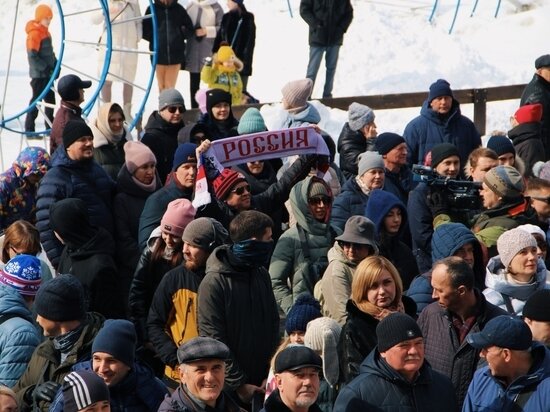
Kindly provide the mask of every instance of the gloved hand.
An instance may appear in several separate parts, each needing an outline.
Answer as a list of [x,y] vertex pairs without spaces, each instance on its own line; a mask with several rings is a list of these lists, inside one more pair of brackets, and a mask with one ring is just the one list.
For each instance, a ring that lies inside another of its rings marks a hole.
[[212,57],[205,57],[204,60],[204,65],[207,66],[212,66],[212,61],[213,61]]
[[448,214],[450,209],[449,205],[447,201],[447,195],[443,189],[431,187],[430,189],[430,193],[427,199],[427,202],[432,214],[433,218],[441,214]]
[[52,381],[48,381],[43,383],[36,386],[33,392],[33,399],[36,404],[40,401],[52,402],[53,401],[58,390],[61,385]]

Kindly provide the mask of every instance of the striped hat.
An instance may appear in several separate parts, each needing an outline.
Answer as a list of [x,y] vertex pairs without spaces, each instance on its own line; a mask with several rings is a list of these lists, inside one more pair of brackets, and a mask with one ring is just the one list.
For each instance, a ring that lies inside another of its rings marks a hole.
[[37,294],[41,281],[41,264],[39,259],[32,255],[20,254],[8,261],[8,262],[0,272],[0,283],[11,287],[17,290],[21,295],[34,296]]
[[65,376],[62,389],[64,402],[64,411],[69,412],[76,412],[84,409],[97,402],[106,401],[110,401],[109,390],[103,379],[90,370],[81,370],[79,371],[74,371]]

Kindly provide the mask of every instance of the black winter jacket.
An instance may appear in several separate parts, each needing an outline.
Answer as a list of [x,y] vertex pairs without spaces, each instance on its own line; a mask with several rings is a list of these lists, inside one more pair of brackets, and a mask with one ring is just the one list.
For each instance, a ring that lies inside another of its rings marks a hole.
[[[450,312],[440,306],[437,301],[426,307],[420,314],[418,321],[425,343],[425,356],[433,369],[450,378],[455,389],[460,408],[464,401],[469,385],[478,366],[480,350],[475,349],[464,340],[461,344],[452,323],[452,316]],[[487,322],[498,315],[507,315],[507,312],[492,304],[487,302],[483,294],[475,290],[477,302],[477,315],[475,323],[468,334],[476,333],[482,330]]]
[[96,161],[115,182],[119,172],[125,161],[125,154],[123,148],[124,145],[127,141],[125,131],[124,135],[118,143],[114,144],[108,143],[98,147],[94,147],[94,158]]
[[227,362],[225,383],[229,388],[234,389],[245,383],[260,385],[268,374],[270,361],[279,340],[279,314],[272,288],[269,274],[265,268],[254,266],[238,266],[235,262],[229,246],[219,246],[209,257],[206,267],[206,275],[199,287],[198,302],[199,335],[217,339],[226,344],[232,352]]
[[212,117],[211,113],[205,113],[201,115],[196,125],[201,125],[206,131],[206,136],[211,140],[218,140],[223,138],[237,136],[238,134],[237,128],[239,122],[234,116],[232,111],[230,111],[230,115],[226,120],[222,121],[216,120]]
[[526,177],[533,176],[532,166],[538,161],[546,161],[545,148],[541,139],[541,126],[540,122],[527,122],[519,125],[508,131],[508,136],[513,142],[517,155],[525,162]]
[[359,131],[354,131],[349,128],[347,121],[344,125],[338,138],[337,148],[340,158],[339,157],[340,168],[346,179],[350,179],[358,174],[358,156],[366,151],[375,151],[375,139],[371,139],[367,140],[363,134]]
[[[292,412],[290,408],[285,404],[284,404],[282,400],[278,389],[277,389],[271,393],[265,402],[264,407],[260,412]],[[319,406],[315,403],[309,407],[307,412],[322,412]]]
[[353,18],[353,10],[350,0],[301,0],[300,5],[300,14],[303,19],[309,26],[309,45],[321,47],[342,45],[344,35],[351,23]]
[[527,85],[522,94],[520,102],[520,107],[528,104],[539,103],[543,105],[543,112],[541,132],[541,138],[546,152],[545,160],[550,159],[550,83],[540,76],[535,73],[532,80]]
[[397,412],[455,412],[459,411],[452,383],[448,378],[432,369],[426,360],[419,370],[419,374],[413,382],[409,382],[386,363],[376,348],[369,355],[361,365],[360,375],[341,390],[334,407],[333,412],[357,412],[374,411]]

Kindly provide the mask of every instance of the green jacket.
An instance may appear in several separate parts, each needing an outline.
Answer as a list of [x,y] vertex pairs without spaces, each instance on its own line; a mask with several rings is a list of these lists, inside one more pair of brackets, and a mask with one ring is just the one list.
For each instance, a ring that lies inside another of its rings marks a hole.
[[[297,297],[302,293],[307,292],[313,295],[315,285],[322,275],[324,270],[317,274],[309,270],[313,263],[325,261],[324,267],[328,266],[327,254],[334,240],[334,229],[331,229],[329,223],[323,223],[315,220],[309,209],[307,201],[307,195],[310,184],[314,178],[310,176],[296,184],[291,190],[289,199],[298,225],[304,229],[306,241],[309,247],[310,259],[306,261],[297,226],[293,227],[284,232],[276,244],[271,260],[269,271],[274,292],[277,302],[287,314]],[[328,222],[330,218],[330,209],[326,220]],[[330,189],[327,184],[327,192],[330,193]]]
[[[86,320],[86,324],[80,337],[67,357],[61,365],[59,353],[54,347],[53,339],[49,338],[44,341],[35,349],[24,373],[19,380],[16,385],[12,388],[16,393],[20,412],[29,412],[34,409],[33,405],[27,401],[32,398],[32,392],[36,385],[49,381],[53,381],[62,384],[64,377],[71,371],[71,367],[76,363],[90,359],[92,343],[96,335],[103,324],[104,319],[101,314],[93,312],[88,312]],[[41,401],[38,406],[39,410],[47,412],[50,406],[48,402]],[[24,395],[29,392],[27,396]]]

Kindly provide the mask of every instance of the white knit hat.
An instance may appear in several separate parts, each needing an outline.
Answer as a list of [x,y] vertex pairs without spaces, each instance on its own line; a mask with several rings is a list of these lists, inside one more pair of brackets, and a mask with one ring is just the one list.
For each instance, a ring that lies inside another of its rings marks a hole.
[[508,268],[511,262],[516,255],[524,249],[530,247],[538,247],[535,238],[528,232],[522,229],[516,227],[503,233],[497,240],[497,248],[501,261],[505,268]]
[[304,338],[304,344],[318,353],[320,353],[323,361],[323,373],[324,377],[331,387],[338,383],[339,373],[339,363],[337,349],[337,345],[340,338],[341,331],[341,327],[335,320],[328,317],[321,317],[310,321],[307,325],[306,332]]

